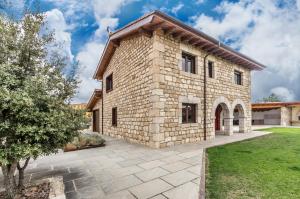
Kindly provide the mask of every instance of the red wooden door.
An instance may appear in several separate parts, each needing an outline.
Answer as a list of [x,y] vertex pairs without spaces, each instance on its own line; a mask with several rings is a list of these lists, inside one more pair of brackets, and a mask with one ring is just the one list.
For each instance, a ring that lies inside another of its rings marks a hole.
[[222,106],[220,105],[218,105],[218,106],[215,113],[215,130],[218,131],[220,130],[220,118],[222,110]]

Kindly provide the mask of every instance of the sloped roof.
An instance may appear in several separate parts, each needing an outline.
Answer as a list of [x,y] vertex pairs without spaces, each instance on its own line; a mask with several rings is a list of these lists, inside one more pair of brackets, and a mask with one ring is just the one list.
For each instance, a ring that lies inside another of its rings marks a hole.
[[287,107],[300,106],[300,102],[267,102],[265,103],[254,103],[252,104],[252,108],[253,110],[260,109],[271,109],[276,108]]
[[110,34],[109,38],[107,42],[104,50],[97,67],[94,77],[96,79],[101,79],[104,72],[112,56],[120,41],[121,40],[126,37],[140,32],[145,32],[151,34],[155,30],[159,28],[163,30],[167,34],[173,35],[174,37],[186,42],[212,54],[234,63],[248,68],[252,70],[261,70],[265,68],[264,65],[248,57],[221,43],[217,40],[200,31],[193,28],[176,19],[173,18],[159,11],[154,11],[132,22],[120,29]]
[[93,108],[99,99],[101,99],[102,95],[102,90],[100,89],[95,89],[86,106],[86,108],[90,111],[92,111]]

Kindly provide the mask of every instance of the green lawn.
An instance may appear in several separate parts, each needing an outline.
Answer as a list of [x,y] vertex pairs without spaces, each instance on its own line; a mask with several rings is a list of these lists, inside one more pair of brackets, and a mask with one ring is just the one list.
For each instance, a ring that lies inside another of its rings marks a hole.
[[206,174],[206,190],[207,198],[230,199],[254,198],[277,199],[285,199],[300,198],[300,129],[284,128],[273,128],[265,130],[273,133],[262,137],[207,149],[208,156]]

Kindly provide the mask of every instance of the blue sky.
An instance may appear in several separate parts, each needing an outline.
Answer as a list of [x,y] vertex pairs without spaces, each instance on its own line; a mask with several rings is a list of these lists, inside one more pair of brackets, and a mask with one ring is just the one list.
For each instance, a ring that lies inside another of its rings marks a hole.
[[3,11],[21,17],[24,6],[33,9],[37,6],[40,11],[45,13],[48,27],[55,30],[56,41],[64,44],[60,51],[70,57],[70,61],[77,61],[81,62],[80,77],[81,83],[74,102],[86,102],[94,89],[100,87],[100,83],[91,79],[106,42],[107,36],[106,27],[110,26],[113,31],[153,10],[160,10],[214,37],[236,49],[268,66],[264,72],[256,72],[252,74],[252,97],[253,101],[266,96],[271,93],[275,93],[287,101],[300,100],[300,91],[299,87],[300,77],[300,0],[230,0],[226,1],[208,0],[197,0],[193,1],[183,0],[176,1],[172,0],[87,0],[83,1],[77,0],[7,0],[13,3]]
[[[164,0],[149,0],[141,1],[135,0],[137,1],[131,1],[125,5],[121,7],[117,14],[113,15],[119,19],[119,22],[115,29],[117,29],[138,18],[145,14],[147,12],[154,10],[161,10],[167,13],[172,16],[177,18],[184,22],[189,23],[191,17],[198,14],[199,12],[216,17],[216,18],[221,16],[217,13],[212,10],[221,2],[214,0],[210,0],[204,3],[200,3],[203,1],[194,1],[184,0],[180,1]],[[77,21],[78,23],[83,22],[86,26],[78,28],[72,29],[72,53],[77,54],[81,47],[87,42],[97,29],[99,26],[96,21],[95,17],[92,12],[87,12]],[[63,11],[68,9],[66,5],[59,6],[59,1],[44,0],[39,2],[41,11],[44,12],[54,9],[59,9]],[[74,19],[71,17],[67,17],[66,20],[67,23],[72,23]],[[176,9],[172,11],[177,6],[181,7],[181,5],[185,7],[185,9],[179,9],[176,13]],[[26,5],[35,5],[29,2],[33,2],[28,0]]]

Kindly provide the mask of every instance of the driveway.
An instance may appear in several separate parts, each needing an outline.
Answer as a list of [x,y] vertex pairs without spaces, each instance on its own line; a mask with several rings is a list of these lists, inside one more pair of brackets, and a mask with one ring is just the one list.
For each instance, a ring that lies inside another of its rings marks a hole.
[[59,175],[63,176],[66,196],[70,199],[98,199],[102,198],[109,199],[136,199],[134,198],[142,199],[151,198],[160,199],[164,198],[177,199],[190,199],[199,198],[199,191],[202,165],[203,149],[208,147],[247,139],[267,134],[263,132],[253,132],[244,134],[235,134],[231,136],[217,136],[216,139],[193,144],[185,144],[163,149],[153,149],[137,144],[131,144],[123,140],[108,137],[104,137],[107,141],[106,146],[104,147],[64,153],[62,152],[55,155],[40,158],[30,163],[27,170],[27,180],[31,181],[42,178]]

